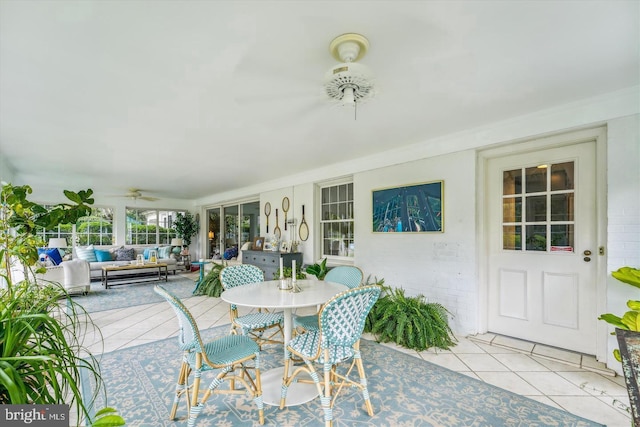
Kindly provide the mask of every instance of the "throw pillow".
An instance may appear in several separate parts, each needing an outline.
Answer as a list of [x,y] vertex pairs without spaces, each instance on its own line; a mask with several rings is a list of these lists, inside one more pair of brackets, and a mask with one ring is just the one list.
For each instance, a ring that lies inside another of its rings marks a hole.
[[58,265],[62,263],[62,258],[58,249],[56,248],[38,248],[38,254],[41,255],[46,255],[52,263],[54,265]]
[[223,254],[223,259],[228,260],[230,260],[238,256],[238,248],[234,246],[225,250],[225,251]]
[[171,251],[171,246],[163,246],[158,248],[158,257],[161,259],[166,259],[170,257]]
[[97,262],[97,257],[96,259],[95,251],[93,245],[91,245],[85,248],[80,247],[76,247],[76,253],[78,257],[79,258],[89,262]]
[[148,260],[150,255],[150,252],[153,250],[158,251],[158,248],[156,247],[148,247],[150,248],[145,248],[143,253],[145,260]]
[[95,250],[95,255],[98,262],[103,262],[110,261],[114,260],[112,258],[111,252],[107,250]]
[[115,250],[116,259],[114,260],[121,261],[130,261],[135,260],[135,249],[133,248],[126,248],[122,247]]

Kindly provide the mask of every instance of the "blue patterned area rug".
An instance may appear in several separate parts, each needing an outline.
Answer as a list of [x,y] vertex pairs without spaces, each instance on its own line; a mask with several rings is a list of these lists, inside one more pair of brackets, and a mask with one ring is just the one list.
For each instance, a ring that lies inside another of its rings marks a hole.
[[73,301],[83,306],[89,313],[166,301],[152,290],[156,284],[161,284],[168,290],[181,299],[191,297],[195,286],[195,282],[188,278],[183,277],[179,275],[168,275],[168,282],[160,281],[152,281],[114,286],[107,289],[99,282],[92,282],[90,292],[86,295],[71,295]]
[[[355,391],[343,390],[334,407],[334,426],[428,426],[449,427],[472,426],[563,426],[601,426],[596,423],[413,357],[368,340],[362,340],[361,347],[375,416],[369,417],[363,407],[362,394]],[[100,362],[110,406],[117,408],[129,426],[153,427],[162,426],[187,426],[186,402],[181,401],[175,421],[167,420],[172,404],[181,356],[176,337],[105,354]],[[244,395],[212,395],[196,422],[196,426],[258,426],[256,405]],[[319,399],[282,410],[277,407],[265,405],[265,426],[323,426],[324,422]],[[282,346],[265,346],[262,351],[263,371],[282,365]],[[203,331],[203,338],[208,339],[228,333],[228,327],[224,326]],[[203,375],[204,387],[208,386],[213,374]],[[105,406],[103,401],[96,404],[98,408]]]

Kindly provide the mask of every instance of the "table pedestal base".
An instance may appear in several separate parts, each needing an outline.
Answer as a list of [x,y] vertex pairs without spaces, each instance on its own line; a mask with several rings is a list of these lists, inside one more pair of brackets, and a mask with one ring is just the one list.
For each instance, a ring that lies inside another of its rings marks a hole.
[[[269,405],[276,406],[280,405],[282,385],[282,378],[284,374],[284,367],[271,369],[260,374],[261,378],[263,397],[263,402]],[[294,382],[289,388],[287,393],[286,406],[294,406],[306,403],[312,400],[318,396],[317,387],[313,384]],[[311,380],[309,376],[305,374],[300,374],[299,377]]]

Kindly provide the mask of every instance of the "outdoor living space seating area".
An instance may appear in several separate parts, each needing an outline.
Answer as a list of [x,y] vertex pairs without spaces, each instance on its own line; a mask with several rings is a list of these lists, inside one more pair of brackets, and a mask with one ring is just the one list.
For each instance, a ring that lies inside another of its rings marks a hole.
[[[615,427],[629,427],[630,417],[624,409],[629,403],[623,377],[616,376],[596,362],[593,357],[558,351],[529,343],[490,334],[472,337],[458,336],[457,346],[445,351],[431,349],[420,352],[399,347],[393,344],[376,344],[372,336],[364,333],[363,337],[374,345],[397,351],[395,359],[408,356],[419,365],[424,364],[425,370],[432,364],[445,368],[444,375],[456,379],[463,375],[593,421]],[[168,338],[169,353],[176,357],[179,351],[175,340],[178,330],[175,314],[166,302],[159,301],[154,303],[94,312],[90,316],[103,333],[89,348],[96,355],[104,354],[103,358],[109,358],[109,353],[142,348]],[[229,305],[220,298],[196,296],[182,299],[202,331],[221,326],[227,334],[229,327]],[[121,408],[130,405],[121,399],[147,400],[158,399],[172,401],[174,386],[166,386],[155,396],[130,396],[109,390],[109,404]],[[385,390],[370,385],[377,380],[375,370],[367,372],[375,417],[365,420],[364,425],[393,425],[375,416],[381,412],[380,396],[385,394]],[[265,425],[282,425],[278,418],[280,408],[265,405]],[[168,420],[168,413],[159,413],[160,425],[183,425],[185,413],[182,406],[175,424]],[[245,422],[257,424],[255,406],[248,400],[241,403],[248,413]],[[308,403],[310,410],[323,414],[318,400]],[[315,306],[297,312],[302,315],[315,313]],[[197,420],[202,423],[213,413],[203,412]],[[438,384],[424,383],[424,389],[438,388]],[[174,384],[175,378],[167,376],[163,382]],[[264,345],[264,347],[276,347],[280,354],[283,345]],[[217,415],[226,408],[213,407]],[[182,275],[195,280],[196,275],[192,273]],[[178,358],[174,357],[168,362],[178,364]],[[297,425],[293,418],[288,425]],[[109,363],[103,363],[104,368],[109,369]],[[230,425],[244,425],[241,421]],[[216,405],[210,400],[207,405]],[[142,361],[131,360],[134,364]]]

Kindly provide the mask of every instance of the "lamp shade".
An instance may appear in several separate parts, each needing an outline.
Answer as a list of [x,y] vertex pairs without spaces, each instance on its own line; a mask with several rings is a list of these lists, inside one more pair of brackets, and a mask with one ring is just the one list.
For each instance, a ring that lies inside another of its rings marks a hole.
[[50,238],[48,242],[48,247],[51,248],[65,248],[67,247],[67,243],[66,238]]
[[214,237],[214,233],[213,231],[209,231],[208,234],[209,241],[210,239],[211,241]]
[[183,239],[179,238],[172,238],[171,242],[171,246],[183,246]]

